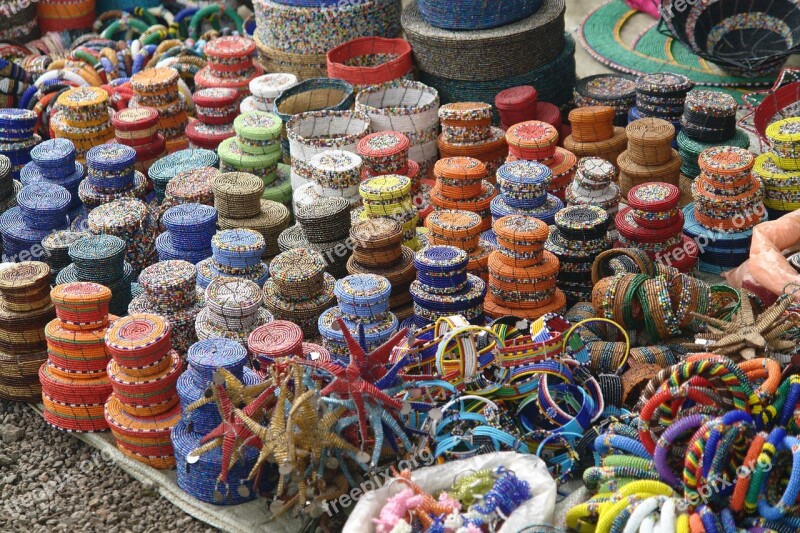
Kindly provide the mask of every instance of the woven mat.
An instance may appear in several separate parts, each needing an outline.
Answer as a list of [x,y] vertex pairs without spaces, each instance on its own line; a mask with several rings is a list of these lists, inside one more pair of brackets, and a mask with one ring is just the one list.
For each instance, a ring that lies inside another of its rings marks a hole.
[[579,38],[586,51],[598,61],[613,69],[636,75],[647,73],[667,71],[685,75],[699,85],[720,87],[734,96],[741,102],[743,91],[724,88],[737,87],[769,86],[775,81],[771,78],[742,78],[729,75],[714,65],[691,53],[684,45],[659,32],[657,21],[652,21],[645,30],[632,39],[632,42],[625,42],[622,36],[627,26],[638,12],[630,7],[622,0],[612,0],[591,11],[584,20],[579,30]]
[[[108,453],[115,465],[142,483],[156,485],[160,495],[187,514],[202,522],[228,533],[250,533],[254,531],[268,531],[272,533],[295,533],[302,530],[302,523],[286,517],[270,522],[265,501],[261,499],[235,506],[216,506],[202,502],[185,493],[177,486],[175,470],[160,470],[147,466],[124,455],[116,448],[114,439],[110,432],[102,433],[70,433],[75,437],[96,449]],[[27,404],[43,417],[42,404]]]

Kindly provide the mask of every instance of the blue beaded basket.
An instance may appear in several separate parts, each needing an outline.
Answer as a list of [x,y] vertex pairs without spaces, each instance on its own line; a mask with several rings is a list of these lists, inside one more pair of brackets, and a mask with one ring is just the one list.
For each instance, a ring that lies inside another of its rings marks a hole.
[[204,386],[213,379],[214,372],[220,368],[224,368],[240,379],[247,359],[247,351],[240,343],[226,339],[207,339],[195,343],[187,350],[187,360],[199,384]]
[[216,232],[216,224],[218,216],[216,208],[201,204],[192,203],[178,205],[167,210],[162,217],[163,226],[172,234],[172,243],[175,248],[182,250],[203,250],[210,247],[211,240]]
[[43,175],[48,178],[63,175],[65,170],[68,174],[75,164],[76,154],[76,150],[74,144],[67,139],[61,138],[48,140],[43,142],[31,149],[31,158],[41,169]]
[[161,261],[170,260],[184,260],[196,265],[198,263],[212,256],[212,250],[209,242],[207,248],[198,250],[177,249],[173,241],[174,233],[167,231],[162,233],[156,238],[155,247]]
[[21,215],[25,224],[34,229],[50,230],[63,224],[68,211],[71,200],[71,195],[66,189],[60,186],[42,181],[23,187],[17,196],[17,200]]
[[491,215],[494,221],[504,216],[513,215],[519,215],[530,216],[541,220],[549,225],[553,225],[555,214],[564,207],[563,202],[555,196],[548,193],[546,202],[539,207],[531,209],[524,209],[512,207],[506,202],[504,197],[499,195],[492,199],[490,206]]
[[430,25],[439,28],[454,30],[478,30],[504,26],[532,15],[542,6],[542,0],[459,0],[450,2],[441,0],[418,0],[417,5],[422,18]]
[[334,293],[343,314],[352,317],[361,317],[367,319],[376,319],[388,311],[391,285],[385,277],[369,274],[354,274],[338,280],[334,287]]

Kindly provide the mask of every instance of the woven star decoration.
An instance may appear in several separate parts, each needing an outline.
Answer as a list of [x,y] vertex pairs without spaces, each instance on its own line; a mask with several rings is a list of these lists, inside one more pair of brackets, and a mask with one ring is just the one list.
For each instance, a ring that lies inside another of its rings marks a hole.
[[[223,384],[230,402],[236,407],[241,409],[246,405],[250,403],[265,390],[273,385],[273,381],[267,380],[254,385],[245,385],[229,371],[223,368],[215,370],[216,375],[215,378],[219,377],[224,380]],[[191,413],[195,410],[214,401],[214,398],[210,387],[207,391],[205,396],[194,402],[187,407],[187,412]]]
[[792,298],[788,295],[783,295],[777,299],[775,303],[755,318],[749,297],[742,294],[740,308],[730,322],[697,313],[691,314],[706,325],[709,331],[696,335],[695,344],[708,351],[733,358],[752,359],[758,356],[767,356],[771,353],[786,352],[794,348],[794,342],[780,338],[795,325],[784,315],[792,304]]

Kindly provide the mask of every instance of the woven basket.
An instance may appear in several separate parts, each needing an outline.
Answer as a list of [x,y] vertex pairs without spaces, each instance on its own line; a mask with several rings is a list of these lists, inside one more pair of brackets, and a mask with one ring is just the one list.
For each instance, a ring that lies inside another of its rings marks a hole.
[[377,37],[362,37],[343,44],[327,52],[327,73],[329,77],[345,80],[355,86],[378,85],[405,77],[412,71],[411,47],[409,43],[402,39],[388,39]]

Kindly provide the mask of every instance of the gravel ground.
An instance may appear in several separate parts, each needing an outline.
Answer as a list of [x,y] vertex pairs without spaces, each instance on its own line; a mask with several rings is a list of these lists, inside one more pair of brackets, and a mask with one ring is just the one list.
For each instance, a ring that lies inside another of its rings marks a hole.
[[40,416],[25,405],[0,400],[0,532],[74,531],[116,533],[135,533],[180,531],[184,533],[212,532],[216,530],[184,513],[159,495],[155,489],[146,487],[116,466],[103,454],[68,434],[59,431],[46,424]]

